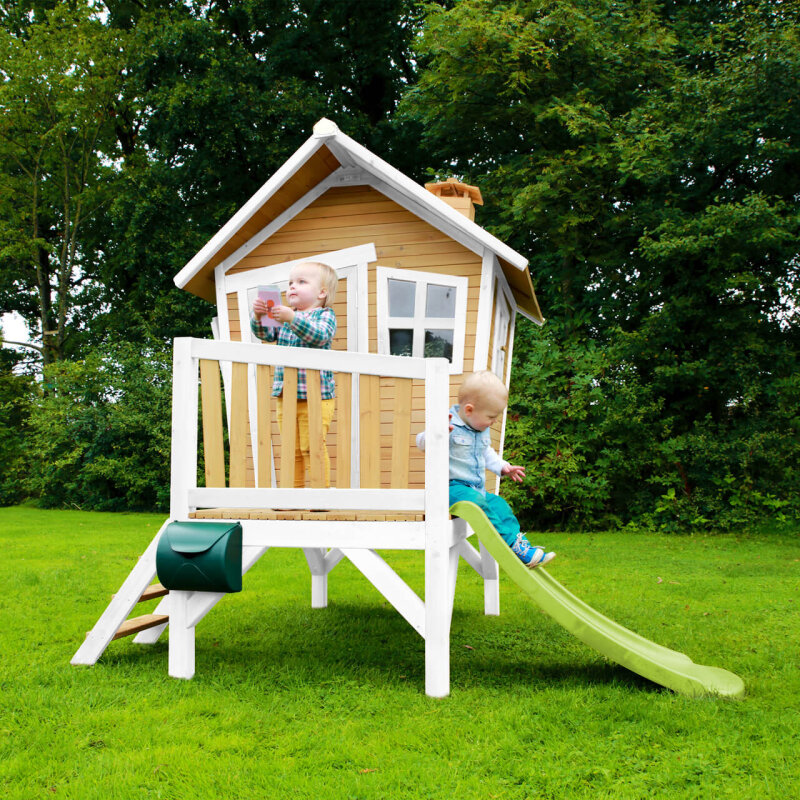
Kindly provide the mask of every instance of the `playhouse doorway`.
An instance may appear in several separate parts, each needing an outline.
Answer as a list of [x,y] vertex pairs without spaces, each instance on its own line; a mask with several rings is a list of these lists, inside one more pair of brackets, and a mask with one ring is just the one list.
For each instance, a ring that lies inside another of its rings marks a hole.
[[[336,270],[339,280],[333,305],[337,318],[337,331],[332,344],[332,349],[362,352],[368,351],[367,276],[367,265],[377,260],[374,244],[369,244],[318,254],[273,265],[246,269],[242,262],[222,277],[222,285],[218,287],[218,308],[221,312],[215,326],[215,339],[261,343],[252,333],[250,327],[250,311],[260,285],[274,285],[280,289],[283,296],[288,286],[289,272],[295,264],[307,261],[321,261],[328,264]],[[356,413],[358,385],[354,383],[350,389],[350,397],[345,397],[340,393],[337,413]],[[256,441],[252,441],[247,472],[249,485],[255,486],[255,477],[258,473]],[[249,376],[249,410],[252,418],[257,408],[255,372]],[[227,408],[229,407],[231,371],[229,366],[221,368]],[[276,463],[279,458],[279,448],[272,449],[271,486],[277,486]],[[351,466],[350,485],[357,486],[359,464],[356,456]],[[329,431],[329,449],[336,438],[338,425],[335,419]],[[251,438],[257,428],[254,417],[250,422]],[[332,469],[335,476],[338,466],[334,457],[332,461]],[[358,426],[358,418],[353,418],[350,426]],[[277,425],[273,433],[276,442],[278,438]]]

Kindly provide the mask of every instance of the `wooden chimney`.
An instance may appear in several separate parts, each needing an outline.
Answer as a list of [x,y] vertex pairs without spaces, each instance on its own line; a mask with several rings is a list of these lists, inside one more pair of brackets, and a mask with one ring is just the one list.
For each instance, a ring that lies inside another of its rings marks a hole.
[[450,178],[445,181],[425,184],[425,189],[439,197],[473,222],[475,218],[475,205],[483,205],[483,201],[479,187],[463,183],[454,178]]

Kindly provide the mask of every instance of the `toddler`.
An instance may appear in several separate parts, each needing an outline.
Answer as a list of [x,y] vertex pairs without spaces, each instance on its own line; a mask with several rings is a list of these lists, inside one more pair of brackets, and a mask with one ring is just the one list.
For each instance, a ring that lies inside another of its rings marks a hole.
[[[291,268],[285,305],[268,306],[264,299],[258,298],[253,303],[250,328],[258,338],[270,342],[277,341],[278,345],[331,349],[331,343],[336,330],[336,316],[331,307],[338,280],[335,270],[327,264],[309,261],[297,264]],[[305,483],[305,470],[310,464],[310,453],[306,373],[304,369],[298,369],[296,438],[297,446],[294,482],[295,487],[303,487]],[[325,486],[330,487],[330,464],[325,439],[333,417],[335,402],[335,385],[332,371],[320,370],[322,406],[322,451],[324,460]],[[282,366],[275,369],[272,395],[277,398],[277,423],[282,426],[283,414],[282,402],[284,375]],[[279,328],[262,326],[259,321],[264,314],[284,324]]]
[[[510,476],[515,482],[521,482],[525,476],[525,467],[508,464],[491,448],[489,428],[501,415],[507,404],[508,392],[502,381],[491,371],[478,371],[468,376],[461,385],[458,396],[459,403],[450,408],[449,466],[449,501],[451,505],[459,501],[470,501],[481,507],[493,525],[521,561],[530,568],[546,564],[555,557],[555,552],[546,552],[542,547],[530,545],[520,528],[519,523],[505,499],[485,490],[485,469],[502,476]],[[425,449],[425,431],[417,435],[417,447]]]

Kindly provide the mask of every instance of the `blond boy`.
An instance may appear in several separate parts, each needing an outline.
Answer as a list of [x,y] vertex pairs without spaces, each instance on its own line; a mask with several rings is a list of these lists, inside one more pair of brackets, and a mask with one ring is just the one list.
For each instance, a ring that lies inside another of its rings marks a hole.
[[[251,318],[251,330],[260,339],[286,346],[330,349],[337,323],[332,306],[338,280],[335,269],[321,262],[308,261],[297,264],[290,271],[286,300],[287,305],[275,305],[270,307],[260,298],[254,300]],[[297,447],[294,482],[295,487],[305,487],[305,471],[310,465],[310,450],[306,371],[299,368],[297,391],[297,420],[296,437]],[[322,449],[325,473],[325,487],[330,486],[330,464],[325,439],[333,416],[335,404],[335,384],[332,371],[320,370],[322,405]],[[283,418],[283,391],[284,375],[282,367],[276,367],[272,393],[277,399],[277,418],[280,426]],[[264,314],[284,324],[279,328],[261,326],[259,321]]]

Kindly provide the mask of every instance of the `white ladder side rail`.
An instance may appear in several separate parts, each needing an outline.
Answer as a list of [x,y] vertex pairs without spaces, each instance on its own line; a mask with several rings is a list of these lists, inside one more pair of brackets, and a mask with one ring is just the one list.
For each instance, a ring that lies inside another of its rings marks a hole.
[[155,560],[158,539],[169,521],[167,520],[153,539],[91,630],[70,661],[74,665],[91,665],[95,664],[114,637],[119,628],[139,601],[144,590],[150,585],[156,574]]

